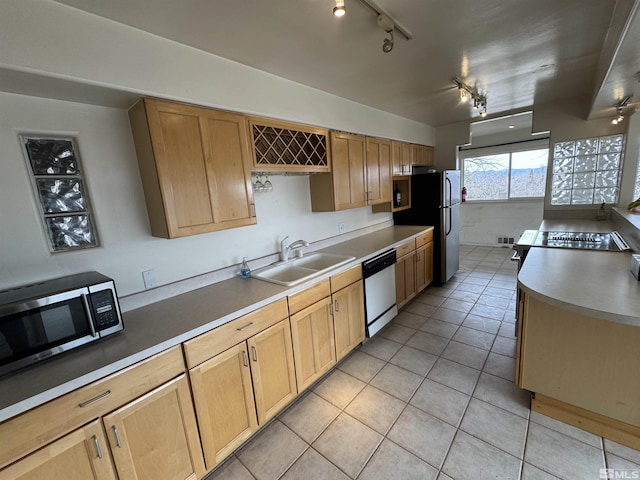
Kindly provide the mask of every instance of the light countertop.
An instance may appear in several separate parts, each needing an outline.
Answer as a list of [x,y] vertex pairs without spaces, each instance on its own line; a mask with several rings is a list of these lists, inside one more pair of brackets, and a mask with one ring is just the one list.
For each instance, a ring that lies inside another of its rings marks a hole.
[[[608,252],[604,251],[533,247],[529,252],[521,270],[518,275],[518,285],[528,294],[552,305],[592,317],[640,327],[640,282],[634,278],[630,271],[630,252]],[[542,220],[539,231],[600,232],[608,232],[615,229],[615,225],[608,221],[582,220]]]
[[355,256],[355,260],[335,270],[294,287],[285,287],[254,279],[247,280],[237,277],[217,283],[131,311],[123,313],[125,327],[123,331],[97,342],[69,352],[15,373],[0,380],[0,422],[5,420],[152,356],[270,303],[302,290],[319,281],[355,265],[390,248],[395,247],[432,227],[418,226],[396,226],[385,228],[317,251]]

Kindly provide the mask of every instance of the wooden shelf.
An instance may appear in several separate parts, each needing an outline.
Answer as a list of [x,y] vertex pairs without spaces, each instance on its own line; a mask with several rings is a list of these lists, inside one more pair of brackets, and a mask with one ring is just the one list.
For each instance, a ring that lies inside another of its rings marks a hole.
[[392,178],[392,189],[395,190],[396,184],[401,193],[402,203],[399,207],[393,206],[393,202],[389,202],[382,204],[372,206],[372,210],[374,213],[387,212],[396,212],[406,210],[411,208],[411,176],[404,175],[402,176],[394,176]]

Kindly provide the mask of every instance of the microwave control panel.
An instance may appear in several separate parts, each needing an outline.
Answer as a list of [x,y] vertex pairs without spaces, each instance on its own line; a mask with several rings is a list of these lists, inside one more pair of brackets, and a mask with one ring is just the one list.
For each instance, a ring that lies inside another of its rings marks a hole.
[[100,331],[118,324],[119,320],[113,296],[111,290],[102,290],[91,294],[91,301],[93,308],[96,330]]

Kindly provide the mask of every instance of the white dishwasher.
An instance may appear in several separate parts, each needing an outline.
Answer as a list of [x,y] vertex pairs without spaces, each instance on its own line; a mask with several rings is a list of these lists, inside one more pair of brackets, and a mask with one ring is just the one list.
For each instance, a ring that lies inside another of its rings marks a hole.
[[365,296],[365,313],[366,333],[367,337],[373,336],[392,320],[398,313],[396,304],[395,283],[395,274],[396,252],[392,249],[365,261],[362,265]]

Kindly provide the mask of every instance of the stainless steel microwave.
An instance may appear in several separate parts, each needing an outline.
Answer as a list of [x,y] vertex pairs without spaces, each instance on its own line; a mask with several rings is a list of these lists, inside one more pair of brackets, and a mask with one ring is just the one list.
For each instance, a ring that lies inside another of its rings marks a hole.
[[63,352],[100,339],[123,329],[122,317],[113,280],[97,272],[86,272],[7,290],[0,291],[0,376]]

